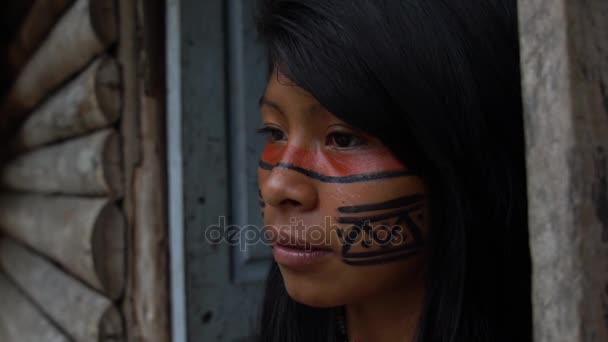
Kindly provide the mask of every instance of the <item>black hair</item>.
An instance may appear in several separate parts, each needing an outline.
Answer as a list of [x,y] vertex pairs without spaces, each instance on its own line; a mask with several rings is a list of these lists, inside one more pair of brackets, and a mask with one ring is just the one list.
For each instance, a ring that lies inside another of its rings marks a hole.
[[[417,334],[417,342],[531,341],[530,257],[528,243],[524,145],[520,79],[516,0],[263,0],[259,2],[258,31],[269,52],[271,67],[311,94],[327,109],[341,119],[378,137],[407,165],[421,174],[429,189],[432,223],[429,243],[426,294]],[[334,310],[307,307],[290,299],[275,263],[268,278],[261,323],[260,342],[283,342],[334,341]]]

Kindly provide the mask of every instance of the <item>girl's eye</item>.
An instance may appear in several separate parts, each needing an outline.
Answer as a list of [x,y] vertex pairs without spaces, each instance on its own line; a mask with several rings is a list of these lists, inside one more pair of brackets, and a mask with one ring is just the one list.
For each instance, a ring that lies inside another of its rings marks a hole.
[[335,132],[328,135],[326,144],[341,149],[345,149],[359,146],[364,144],[364,140],[352,134]]
[[271,127],[266,126],[257,130],[257,133],[263,135],[269,143],[285,140],[286,137],[284,133],[279,129]]

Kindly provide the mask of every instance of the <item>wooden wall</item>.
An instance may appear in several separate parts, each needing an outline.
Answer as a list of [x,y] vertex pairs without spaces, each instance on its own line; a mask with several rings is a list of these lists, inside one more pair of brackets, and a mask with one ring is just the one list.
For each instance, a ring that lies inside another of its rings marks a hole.
[[530,241],[533,263],[533,297],[535,342],[591,342],[608,341],[608,0],[519,0],[523,93],[527,143],[530,231]]
[[[163,15],[150,9],[155,1],[123,0],[37,0],[32,3],[6,47],[6,69],[13,72],[0,103],[0,127],[4,150],[3,164],[0,171],[0,303],[0,341],[168,341],[167,298],[164,184],[162,171],[164,167],[162,79],[153,83],[143,79],[149,60],[144,55],[150,52],[138,33],[157,30],[143,21]],[[155,86],[152,93],[144,85]],[[154,322],[154,327],[146,326],[147,321]]]

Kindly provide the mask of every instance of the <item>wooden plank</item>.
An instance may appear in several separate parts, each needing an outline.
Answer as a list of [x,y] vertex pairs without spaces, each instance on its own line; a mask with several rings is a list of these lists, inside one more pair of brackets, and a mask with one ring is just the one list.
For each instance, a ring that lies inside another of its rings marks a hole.
[[111,301],[62,271],[49,261],[14,241],[5,238],[0,240],[0,264],[7,274],[32,301],[36,303],[44,313],[74,340],[84,342],[113,341],[123,341],[123,329],[120,314]]
[[124,286],[125,252],[125,229],[123,215],[109,199],[97,198],[58,197],[26,194],[1,194],[0,199],[0,231],[52,259],[72,274],[113,299],[119,298]]
[[104,195],[114,197],[121,196],[123,189],[122,171],[118,135],[114,130],[108,129],[75,139],[33,151],[20,156],[5,165],[0,172],[0,182],[5,188],[22,191],[42,193],[55,193],[85,195]]
[[604,0],[520,0],[519,7],[524,110],[525,114],[528,176],[530,241],[533,265],[534,338],[536,342],[577,341],[608,341],[608,2]]
[[[125,184],[133,184],[134,169],[140,162],[140,135],[138,130],[140,109],[139,96],[140,76],[139,63],[140,59],[139,54],[140,40],[137,39],[141,27],[138,9],[139,0],[122,0],[120,4],[120,37],[118,47],[118,51],[120,62],[123,68],[124,96],[123,113],[120,124],[123,143],[123,151]],[[135,222],[133,192],[131,187],[125,187],[123,206],[129,232],[133,232],[127,236],[127,242],[130,247],[127,257],[127,282],[125,286],[125,294],[123,304],[128,340],[132,341],[146,334],[138,320],[136,312],[137,308],[141,304],[137,302],[136,296],[133,292],[133,288],[137,282],[137,278],[133,276],[134,253],[132,247],[135,243],[136,237],[134,226]],[[156,341],[153,335],[149,341]]]
[[124,88],[125,94],[124,113],[121,126],[127,183],[133,185],[126,189],[124,205],[130,231],[128,277],[124,303],[124,310],[128,327],[129,339],[153,342],[170,342],[168,260],[165,179],[164,105],[165,89],[162,79],[164,75],[163,49],[164,35],[163,12],[163,0],[121,0],[121,40],[119,44],[119,51],[124,73]]
[[50,342],[68,342],[71,340],[62,333],[38,310],[33,303],[26,298],[4,274],[0,273],[0,341],[4,341],[37,342],[41,341]]
[[85,66],[96,56],[107,49],[117,39],[117,16],[115,0],[78,0],[60,20],[32,57],[24,67],[7,96],[0,107],[0,112],[6,116],[3,126],[5,130],[14,127],[15,123],[21,121],[26,113],[30,111],[62,83],[69,79]]
[[108,56],[100,57],[75,79],[50,98],[31,114],[20,129],[13,141],[11,150],[16,151],[28,150],[57,141],[81,135],[107,127],[115,122],[120,117],[121,101],[121,82],[119,68],[116,62]]

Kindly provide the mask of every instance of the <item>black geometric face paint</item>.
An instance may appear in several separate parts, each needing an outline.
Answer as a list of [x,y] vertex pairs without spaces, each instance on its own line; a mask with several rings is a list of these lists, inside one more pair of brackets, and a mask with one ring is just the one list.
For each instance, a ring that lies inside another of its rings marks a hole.
[[[422,249],[424,243],[419,225],[422,221],[425,197],[419,193],[379,203],[340,207],[337,209],[339,214],[338,223],[347,226],[337,230],[342,246],[342,257],[344,262],[350,265],[372,265],[400,259],[419,253]],[[322,151],[284,144],[268,143],[265,148],[258,165],[260,170],[270,172],[277,168],[289,170],[324,183],[358,183],[414,176],[419,176],[407,167],[387,149],[378,149],[366,154],[335,153],[330,151]]]
[[260,209],[261,213],[261,217],[264,218],[264,209],[266,205],[266,204],[262,196],[262,193],[260,188],[258,188],[258,202]]
[[424,246],[424,242],[419,224],[424,220],[423,216],[425,200],[425,196],[421,194],[415,194],[377,203],[340,207],[336,210],[341,214],[336,221],[341,224],[346,224],[347,228],[338,228],[337,233],[342,245],[342,254],[343,262],[349,265],[360,266],[380,264],[402,259],[418,254]]

